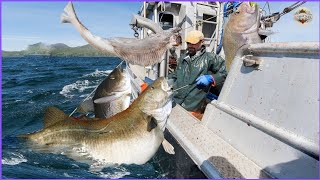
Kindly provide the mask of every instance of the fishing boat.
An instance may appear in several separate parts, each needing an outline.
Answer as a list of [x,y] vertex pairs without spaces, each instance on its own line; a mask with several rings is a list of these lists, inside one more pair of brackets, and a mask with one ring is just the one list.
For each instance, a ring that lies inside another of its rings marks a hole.
[[[167,129],[174,138],[203,173],[209,178],[319,178],[319,96],[318,92],[319,82],[319,42],[285,42],[283,43],[268,43],[250,44],[239,49],[218,98],[207,105],[201,121],[178,105],[174,107],[168,121]],[[205,37],[205,44],[207,51],[219,54],[224,58],[224,53],[221,47],[226,10],[229,6],[227,2],[144,2],[138,15],[134,16],[131,24],[135,37],[144,38],[158,29],[156,28],[168,29],[176,26],[183,21],[180,34],[183,42],[188,32],[194,29],[202,31]],[[162,63],[144,67],[127,63],[126,67],[132,78],[133,98],[137,97],[141,91],[141,86],[144,82],[145,77],[152,79],[162,76],[167,76],[171,72],[169,61],[172,52],[168,51],[164,54]],[[264,26],[271,27],[276,21],[266,21],[281,15],[276,13],[264,17]],[[174,50],[177,56],[184,52],[187,44],[183,44]]]

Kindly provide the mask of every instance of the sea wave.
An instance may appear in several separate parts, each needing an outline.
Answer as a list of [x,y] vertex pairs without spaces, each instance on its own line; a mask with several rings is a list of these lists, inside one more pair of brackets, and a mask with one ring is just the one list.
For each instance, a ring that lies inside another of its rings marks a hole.
[[121,172],[109,173],[105,173],[101,172],[97,175],[102,178],[115,179],[119,179],[124,177],[125,176],[130,175],[130,172]]
[[87,89],[93,89],[97,86],[88,80],[79,80],[74,83],[64,86],[60,92],[59,93],[64,96],[68,98],[70,98],[74,97],[74,94],[71,93],[75,91],[79,92],[82,92],[86,90]]
[[[118,179],[122,178],[131,174],[125,167],[119,166],[118,167],[114,167],[113,171],[114,171],[116,172],[111,172],[95,171],[91,171],[91,173],[95,174],[100,177],[102,178],[109,179]],[[90,169],[92,170],[93,167],[91,165]]]
[[93,72],[88,74],[83,75],[83,77],[105,77],[109,75],[112,71],[112,70],[101,71],[97,69]]
[[27,160],[22,154],[16,153],[12,153],[12,156],[14,157],[4,158],[2,160],[2,164],[5,165],[15,165],[19,164],[23,162],[27,162]]

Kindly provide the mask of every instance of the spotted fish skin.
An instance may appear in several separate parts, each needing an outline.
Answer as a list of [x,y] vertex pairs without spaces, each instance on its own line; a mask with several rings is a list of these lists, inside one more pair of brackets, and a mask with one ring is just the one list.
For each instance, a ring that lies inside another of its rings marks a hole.
[[162,128],[154,119],[154,111],[167,105],[171,99],[172,91],[164,77],[158,79],[151,85],[131,104],[129,108],[107,119],[95,118],[89,118],[85,117],[81,119],[75,119],[70,117],[60,110],[54,107],[49,107],[46,111],[45,116],[44,129],[24,136],[22,136],[38,145],[45,146],[49,148],[62,146],[72,148],[75,144],[84,148],[93,159],[102,160],[107,163],[112,164],[143,164],[149,160],[156,152],[164,139]]
[[247,44],[261,43],[262,41],[259,35],[260,19],[259,7],[256,3],[252,5],[248,2],[242,2],[241,4],[233,14],[231,14],[229,19],[224,29],[223,46],[224,51],[225,55],[226,65],[227,71],[229,71],[232,63],[237,51],[243,46]]

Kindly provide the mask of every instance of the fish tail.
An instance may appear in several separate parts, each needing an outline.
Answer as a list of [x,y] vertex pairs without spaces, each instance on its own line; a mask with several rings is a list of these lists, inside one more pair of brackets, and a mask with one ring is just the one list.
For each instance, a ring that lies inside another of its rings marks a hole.
[[71,1],[69,2],[68,3],[64,9],[64,12],[62,13],[60,18],[62,23],[72,23],[75,19],[76,21],[77,17],[72,3]]
[[17,135],[17,139],[18,138],[26,139],[29,138],[29,134],[24,134],[22,135]]

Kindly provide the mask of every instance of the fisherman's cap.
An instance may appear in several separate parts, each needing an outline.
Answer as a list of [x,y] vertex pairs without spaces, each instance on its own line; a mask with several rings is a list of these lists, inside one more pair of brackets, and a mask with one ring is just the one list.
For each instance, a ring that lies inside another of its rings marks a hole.
[[187,43],[196,44],[201,40],[205,39],[204,38],[204,34],[200,31],[196,30],[191,30],[193,31],[188,32],[186,40]]

